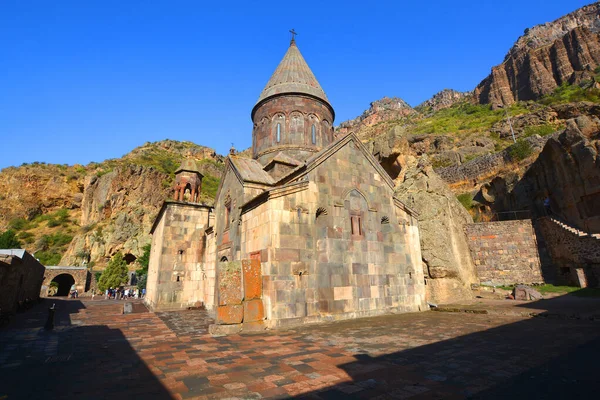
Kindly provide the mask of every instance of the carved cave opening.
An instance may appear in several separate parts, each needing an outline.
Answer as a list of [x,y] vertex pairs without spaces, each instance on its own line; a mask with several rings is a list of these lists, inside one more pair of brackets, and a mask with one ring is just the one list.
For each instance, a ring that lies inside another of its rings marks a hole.
[[136,261],[137,257],[130,253],[126,253],[123,258],[125,261],[127,265],[129,265]]
[[399,160],[399,156],[401,155],[397,153],[393,153],[388,156],[384,157],[380,160],[380,164],[390,177],[394,180],[398,177],[402,170],[402,166]]

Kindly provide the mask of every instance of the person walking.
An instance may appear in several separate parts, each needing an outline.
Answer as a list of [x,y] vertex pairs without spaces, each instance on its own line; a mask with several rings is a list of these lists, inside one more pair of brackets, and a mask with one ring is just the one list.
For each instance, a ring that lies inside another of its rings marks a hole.
[[547,216],[552,216],[551,201],[549,194],[545,199],[543,203],[545,211]]

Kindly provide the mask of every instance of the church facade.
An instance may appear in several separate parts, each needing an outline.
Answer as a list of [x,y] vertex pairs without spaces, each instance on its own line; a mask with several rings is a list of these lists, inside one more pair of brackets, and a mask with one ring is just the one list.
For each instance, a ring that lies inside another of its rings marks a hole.
[[161,310],[203,306],[215,312],[217,325],[231,327],[233,331],[375,315],[390,312],[407,312],[427,309],[416,214],[394,197],[394,182],[353,133],[336,139],[334,135],[334,109],[292,39],[288,51],[265,87],[251,113],[253,123],[252,159],[229,155],[213,207],[197,203],[203,177],[194,163],[187,159],[177,171],[173,200],[165,202],[152,228],[153,237],[146,300],[150,309]]

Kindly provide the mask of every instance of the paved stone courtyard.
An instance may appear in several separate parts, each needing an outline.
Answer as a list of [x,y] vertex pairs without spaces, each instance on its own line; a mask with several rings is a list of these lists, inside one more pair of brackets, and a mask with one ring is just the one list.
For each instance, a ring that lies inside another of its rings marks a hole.
[[113,399],[267,398],[368,399],[553,398],[595,397],[597,358],[600,353],[600,320],[581,319],[431,312],[393,315],[307,327],[284,331],[214,338],[206,334],[207,318],[204,311],[122,314],[122,302],[111,300],[53,300],[58,306],[56,329],[49,333],[42,329],[51,299],[18,316],[0,331],[0,399],[52,399],[56,398]]

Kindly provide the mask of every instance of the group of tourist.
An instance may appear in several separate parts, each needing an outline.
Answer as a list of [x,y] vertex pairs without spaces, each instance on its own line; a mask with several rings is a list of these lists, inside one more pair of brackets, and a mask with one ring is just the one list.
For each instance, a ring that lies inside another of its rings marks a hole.
[[111,287],[105,291],[105,299],[111,299],[126,300],[130,298],[136,299],[145,297],[146,289],[139,290],[138,288],[133,289],[125,288],[120,287],[120,288],[115,289]]

